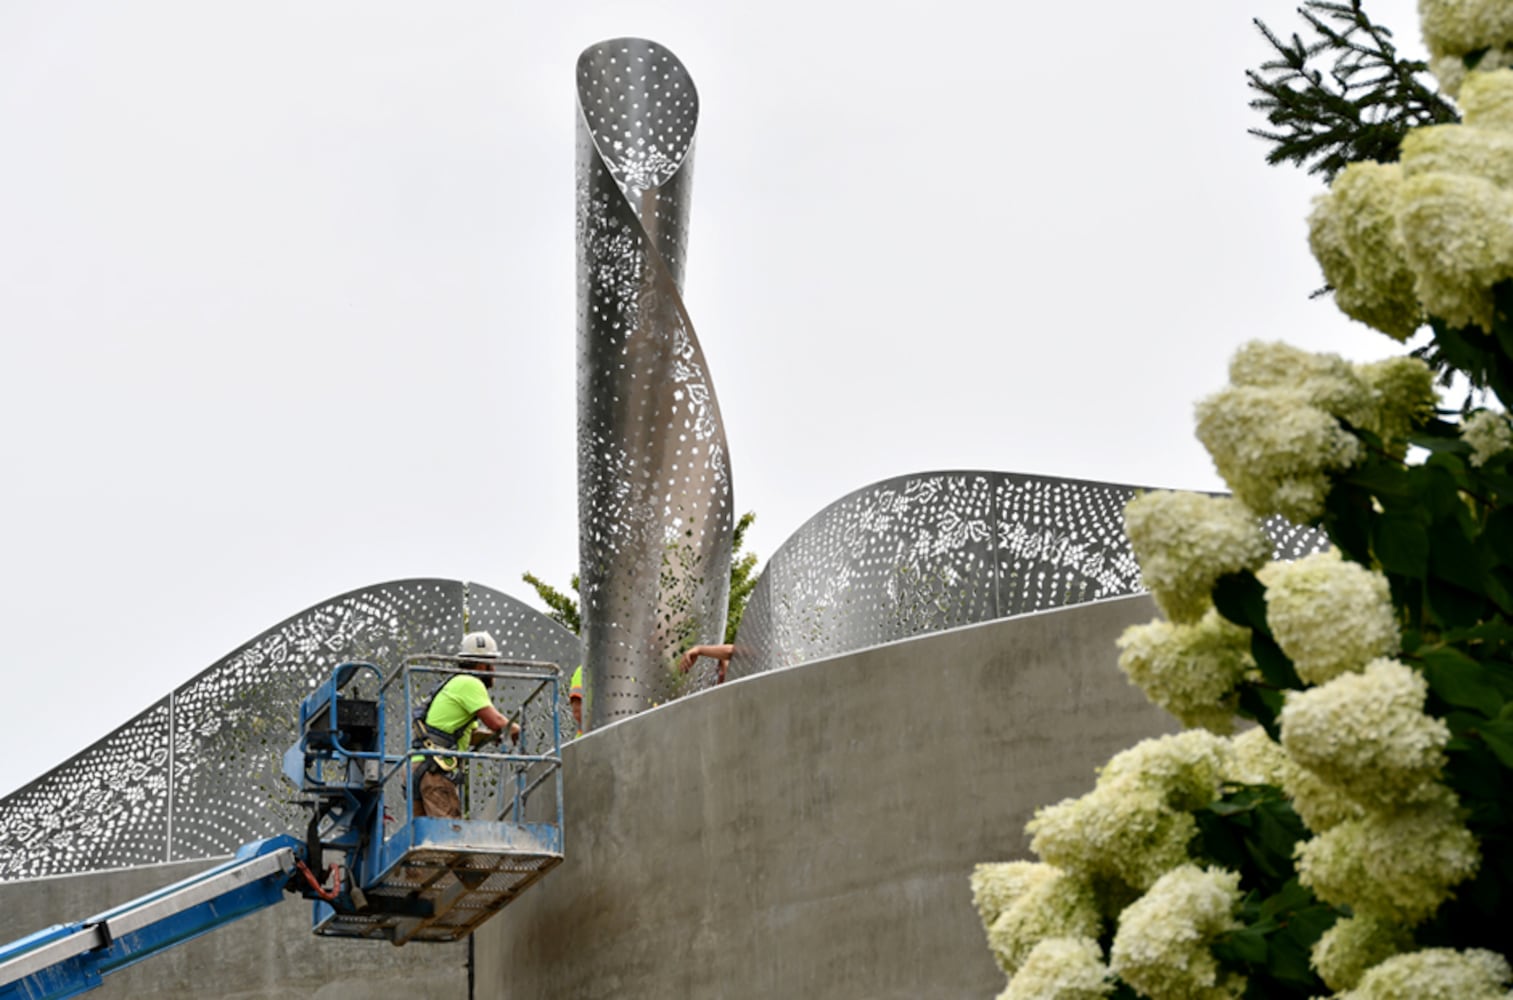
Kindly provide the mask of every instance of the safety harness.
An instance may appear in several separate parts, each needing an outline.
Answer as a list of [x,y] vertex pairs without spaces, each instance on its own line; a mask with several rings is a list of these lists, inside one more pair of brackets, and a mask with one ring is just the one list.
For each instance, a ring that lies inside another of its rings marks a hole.
[[[459,733],[467,728],[466,721],[459,730],[450,733],[429,724],[426,720],[434,699],[457,677],[453,676],[439,686],[426,701],[412,716],[412,749],[436,751],[458,749]],[[461,771],[457,757],[425,756],[423,762],[416,770],[416,781],[421,775],[440,772],[454,783],[460,783]]]

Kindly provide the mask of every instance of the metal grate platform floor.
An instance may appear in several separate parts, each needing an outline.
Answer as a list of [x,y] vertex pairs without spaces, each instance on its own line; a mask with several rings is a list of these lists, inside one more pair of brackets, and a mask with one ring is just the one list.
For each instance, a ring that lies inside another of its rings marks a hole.
[[323,936],[390,940],[397,945],[413,941],[452,941],[463,938],[563,860],[561,853],[500,853],[466,847],[450,848],[425,845],[409,851],[363,894],[367,905],[355,913],[330,912],[314,929]]

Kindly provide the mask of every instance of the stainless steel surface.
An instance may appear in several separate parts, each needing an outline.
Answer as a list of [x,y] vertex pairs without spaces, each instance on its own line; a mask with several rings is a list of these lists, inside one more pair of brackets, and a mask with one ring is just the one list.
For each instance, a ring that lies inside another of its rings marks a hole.
[[[0,801],[0,881],[31,878],[226,855],[243,843],[283,832],[302,832],[305,817],[279,773],[281,753],[294,741],[299,702],[343,660],[369,660],[390,669],[414,652],[452,653],[465,630],[490,630],[505,655],[565,664],[578,662],[578,638],[515,599],[481,585],[441,579],[410,579],[368,587],[324,601],[254,638],[82,753]],[[544,707],[527,724],[538,733],[551,721]],[[572,726],[564,701],[558,722]]]
[[684,693],[688,684],[673,669],[678,653],[695,642],[722,642],[726,614],[733,507],[728,451],[709,369],[681,298],[698,97],[689,74],[675,56],[654,42],[624,37],[595,45],[580,55],[577,68],[578,105],[577,176],[580,580],[589,720],[597,726]]
[[[987,471],[944,471],[897,477],[864,487],[826,507],[786,540],[766,565],[744,613],[728,675],[733,678],[840,654],[923,633],[1143,591],[1138,567],[1123,528],[1123,508],[1139,487]],[[1274,518],[1265,523],[1279,558],[1292,558],[1326,546],[1322,534]]]

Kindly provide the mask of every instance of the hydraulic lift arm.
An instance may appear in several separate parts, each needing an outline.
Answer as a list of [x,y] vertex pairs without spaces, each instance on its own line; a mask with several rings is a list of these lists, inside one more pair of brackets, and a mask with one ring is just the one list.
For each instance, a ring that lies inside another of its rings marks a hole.
[[51,1000],[75,996],[100,986],[102,977],[237,919],[280,902],[305,850],[293,837],[283,836],[245,845],[231,861],[83,921],[54,926],[0,948],[0,1000]]

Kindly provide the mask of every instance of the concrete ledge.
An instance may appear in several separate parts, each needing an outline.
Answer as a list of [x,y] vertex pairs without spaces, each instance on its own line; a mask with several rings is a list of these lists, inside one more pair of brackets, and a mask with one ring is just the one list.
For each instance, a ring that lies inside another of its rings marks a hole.
[[1125,627],[1154,617],[1150,600],[1139,596],[939,633],[735,682],[619,723],[566,747],[566,862],[476,934],[476,997],[894,997],[994,995],[1003,987],[971,905],[967,878],[975,862],[1024,856],[1023,826],[1037,806],[1089,790],[1099,763],[1140,739],[1176,728],[1116,671],[1114,640]]

